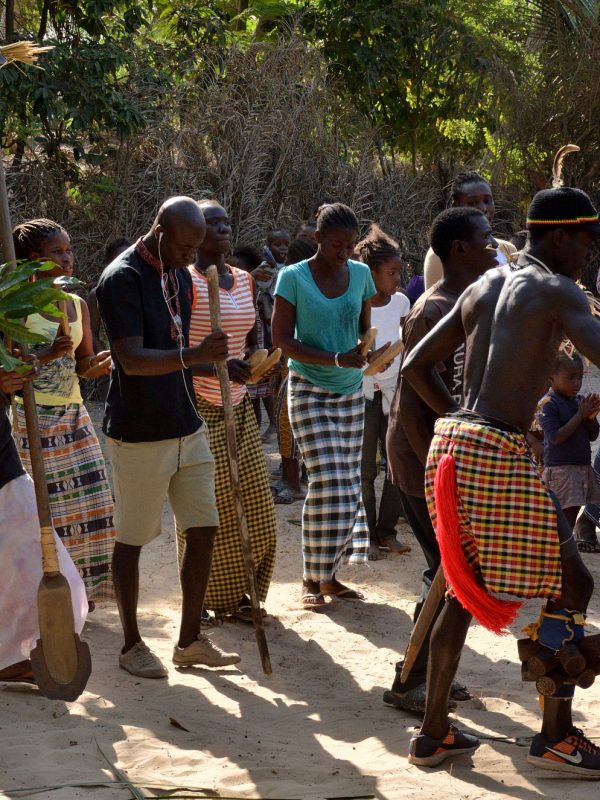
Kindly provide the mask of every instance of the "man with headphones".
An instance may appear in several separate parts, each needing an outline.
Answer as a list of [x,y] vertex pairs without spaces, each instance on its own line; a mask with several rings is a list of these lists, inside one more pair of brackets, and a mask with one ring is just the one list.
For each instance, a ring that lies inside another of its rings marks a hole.
[[161,534],[162,503],[168,498],[180,529],[186,531],[186,547],[181,567],[182,615],[178,642],[173,651],[173,663],[180,667],[203,665],[218,667],[240,662],[236,653],[226,653],[199,631],[202,606],[210,571],[213,545],[218,523],[214,489],[214,465],[206,434],[206,426],[195,408],[191,368],[228,357],[227,334],[220,332],[209,335],[198,347],[187,346],[191,307],[191,279],[186,267],[194,261],[205,234],[205,221],[199,205],[190,197],[172,197],[162,205],[150,230],[103,271],[97,286],[97,298],[110,343],[113,365],[103,427],[113,468],[116,540],[112,565],[114,586],[125,640],[119,659],[119,666],[137,677],[160,678],[169,674],[160,660],[142,640],[137,623],[140,548]]

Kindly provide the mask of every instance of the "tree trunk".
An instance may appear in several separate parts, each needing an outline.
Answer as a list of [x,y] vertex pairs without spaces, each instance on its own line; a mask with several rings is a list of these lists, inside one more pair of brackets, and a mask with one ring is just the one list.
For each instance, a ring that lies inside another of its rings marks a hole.
[[40,16],[40,22],[38,30],[38,40],[41,41],[45,38],[47,30],[49,11],[50,4],[50,0],[44,0]]
[[5,39],[9,42],[13,39],[15,31],[15,15],[14,0],[6,0],[5,7]]

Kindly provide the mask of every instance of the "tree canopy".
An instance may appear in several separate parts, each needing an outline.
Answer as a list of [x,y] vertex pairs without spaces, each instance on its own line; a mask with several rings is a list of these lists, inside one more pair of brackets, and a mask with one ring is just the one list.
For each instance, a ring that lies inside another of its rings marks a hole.
[[[444,202],[444,192],[453,173],[463,164],[480,169],[510,196],[516,207],[549,180],[553,152],[568,140],[580,145],[582,153],[567,163],[567,179],[592,192],[600,174],[597,76],[600,35],[597,0],[487,0],[365,0],[357,5],[335,0],[76,0],[6,0],[3,6],[4,41],[27,38],[55,46],[41,61],[43,69],[0,70],[0,131],[15,201],[51,214],[60,208],[82,219],[96,219],[101,208],[116,207],[140,177],[155,169],[162,190],[177,188],[177,174],[189,184],[178,190],[224,192],[233,206],[241,238],[255,237],[257,205],[251,193],[269,193],[262,209],[269,219],[307,213],[314,197],[295,201],[285,171],[295,171],[287,143],[302,151],[311,187],[326,179],[342,194],[370,212],[377,180],[417,190],[424,175],[437,176],[438,196],[421,197],[426,221]],[[195,157],[201,182],[191,186],[191,159]],[[225,171],[239,171],[242,160],[246,173],[232,184]],[[265,74],[264,64],[278,65],[276,73]],[[158,130],[165,148],[159,160]],[[266,132],[261,153],[260,125]],[[370,186],[359,198],[357,186]],[[142,214],[155,198],[148,196]],[[164,178],[164,163],[172,171]]]

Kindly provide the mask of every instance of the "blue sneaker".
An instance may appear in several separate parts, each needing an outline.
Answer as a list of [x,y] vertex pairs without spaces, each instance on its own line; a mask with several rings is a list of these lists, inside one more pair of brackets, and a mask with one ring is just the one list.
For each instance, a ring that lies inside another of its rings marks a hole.
[[573,727],[564,738],[557,742],[549,742],[541,733],[536,735],[533,739],[527,759],[528,763],[544,769],[566,773],[590,779],[600,779],[600,748],[588,739],[580,729]]
[[473,735],[464,733],[450,723],[446,736],[441,739],[437,739],[424,734],[419,734],[412,737],[410,742],[408,759],[409,763],[421,766],[437,766],[449,757],[461,754],[473,753],[480,745],[479,740]]

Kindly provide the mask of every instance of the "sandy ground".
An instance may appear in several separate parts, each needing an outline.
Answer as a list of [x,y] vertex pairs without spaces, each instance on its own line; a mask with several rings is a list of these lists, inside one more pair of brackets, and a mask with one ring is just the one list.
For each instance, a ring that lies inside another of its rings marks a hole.
[[[321,614],[299,608],[301,503],[278,507],[278,558],[267,606],[269,616],[266,630],[273,667],[272,677],[263,676],[252,628],[242,623],[227,623],[211,634],[222,647],[241,652],[241,668],[170,670],[168,680],[140,681],[116,666],[121,637],[117,608],[107,603],[90,616],[84,635],[92,650],[93,672],[85,693],[73,704],[42,698],[34,687],[0,685],[0,797],[17,798],[22,787],[65,787],[36,794],[36,798],[109,800],[134,796],[127,787],[115,783],[107,759],[149,796],[272,798],[453,798],[579,798],[596,788],[534,769],[526,763],[528,743],[538,729],[540,716],[532,684],[522,684],[513,636],[496,637],[475,624],[470,628],[459,674],[476,698],[460,705],[454,719],[483,740],[473,758],[463,756],[430,771],[410,766],[405,755],[418,718],[382,705],[382,692],[392,684],[395,662],[406,644],[424,560],[417,545],[410,554],[344,570],[341,578],[365,591],[367,602],[335,601]],[[140,619],[145,639],[168,664],[178,629],[179,597],[174,536],[170,512],[165,507],[163,536],[143,550]],[[575,698],[575,722],[600,742],[600,682]],[[512,633],[537,616],[539,601],[526,604]],[[597,592],[590,607],[590,633],[598,631],[600,601]],[[600,579],[600,556],[584,556],[596,579]],[[410,529],[400,524],[399,539],[411,543]],[[272,444],[267,449],[270,469],[278,465]],[[171,795],[176,786],[189,791]]]

